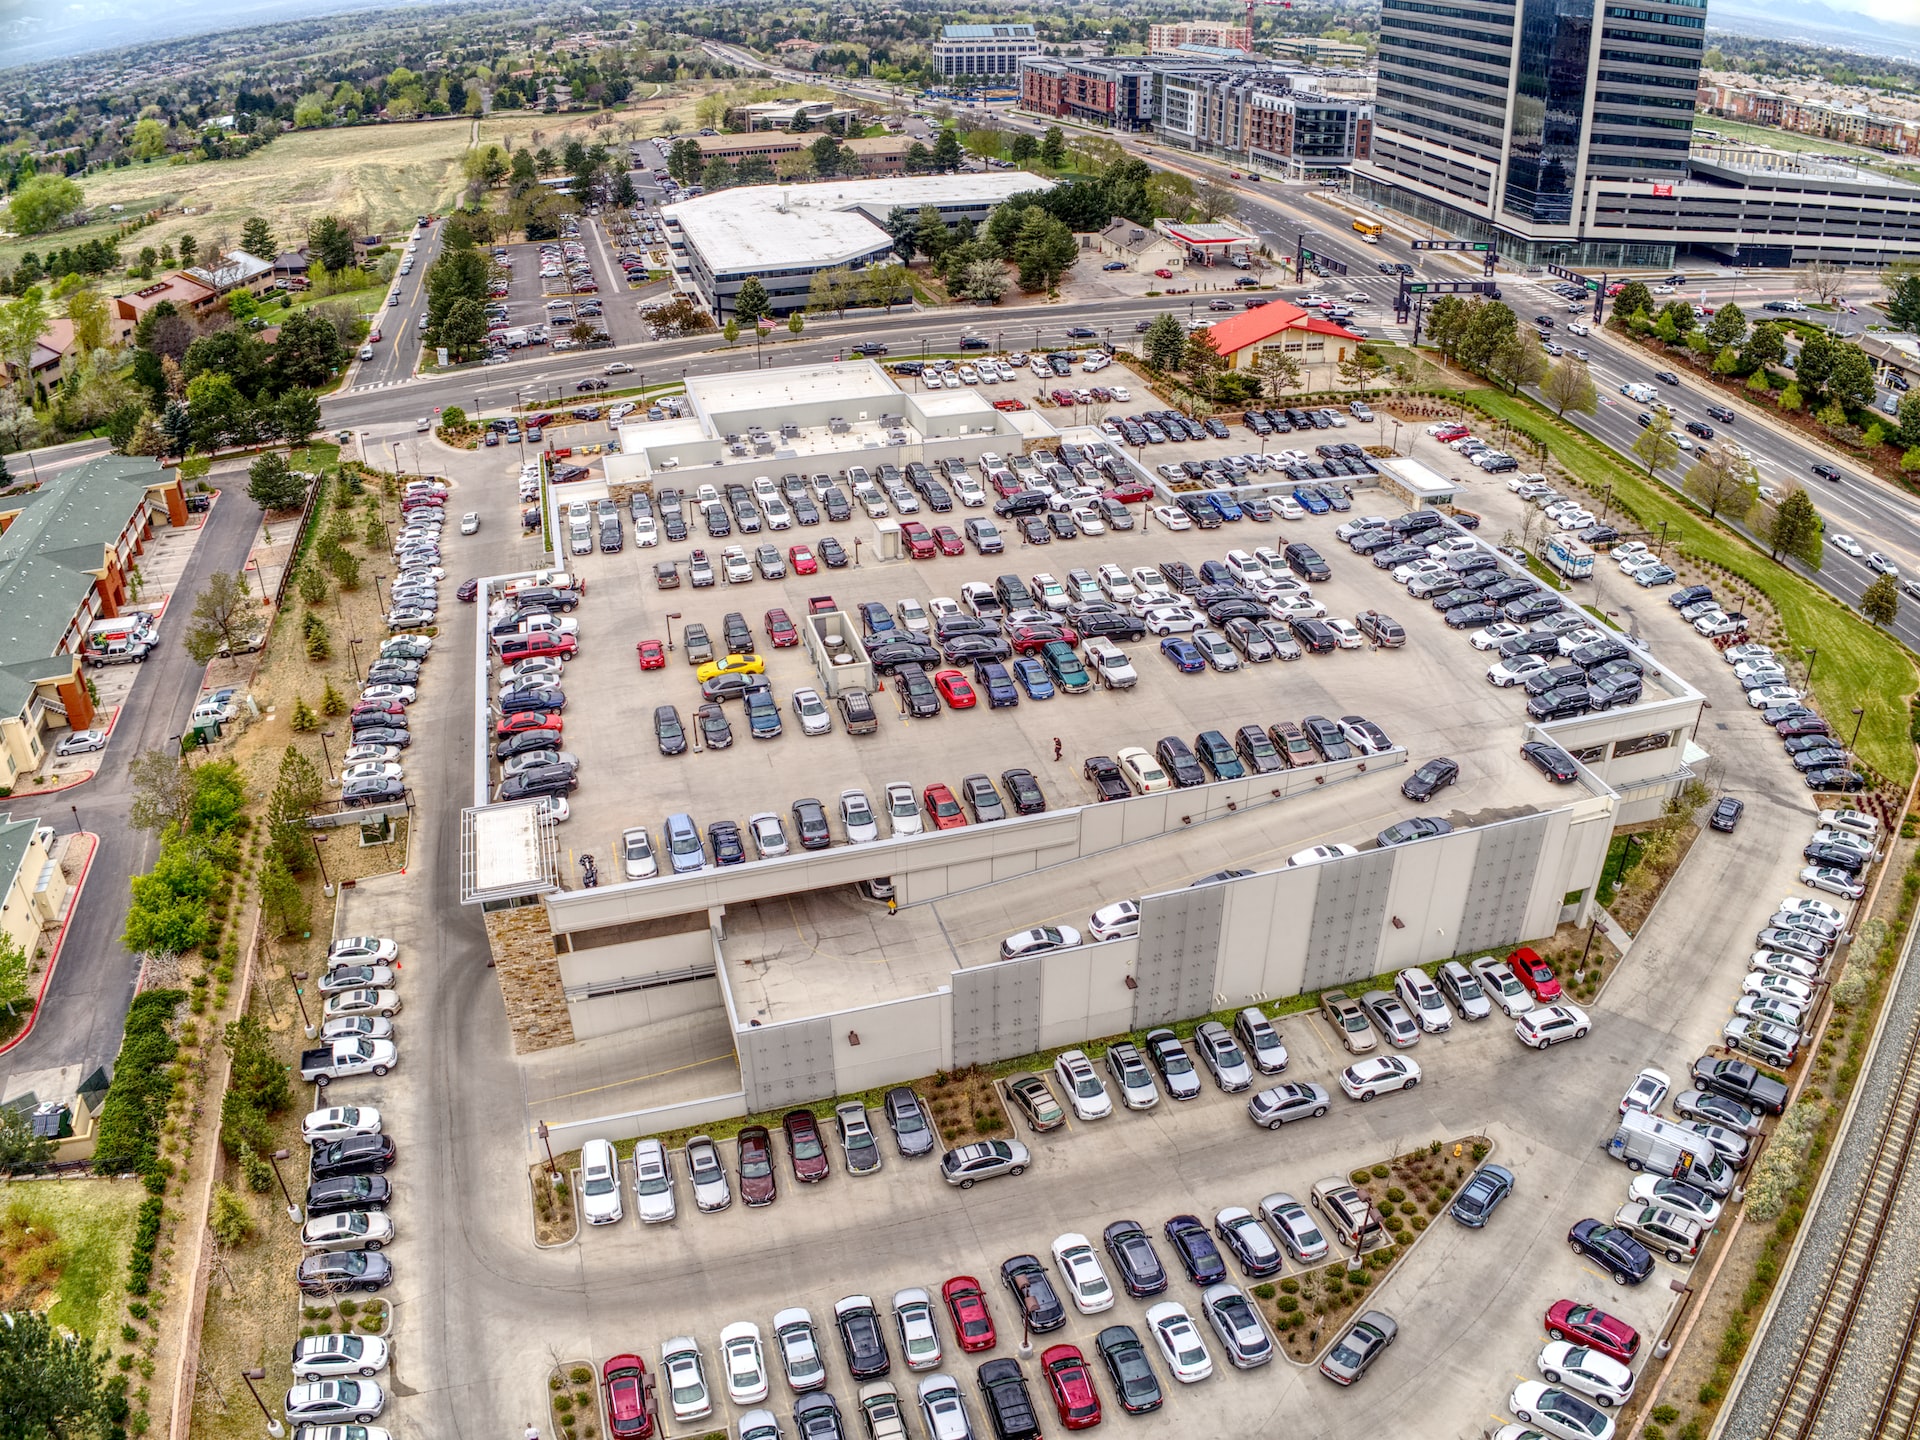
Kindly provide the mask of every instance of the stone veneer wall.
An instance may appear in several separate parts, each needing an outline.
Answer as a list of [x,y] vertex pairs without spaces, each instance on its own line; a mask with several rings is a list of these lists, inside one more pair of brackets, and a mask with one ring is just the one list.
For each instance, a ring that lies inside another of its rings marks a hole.
[[535,904],[486,912],[484,917],[491,952],[499,978],[516,1055],[574,1043],[575,1039],[544,904]]

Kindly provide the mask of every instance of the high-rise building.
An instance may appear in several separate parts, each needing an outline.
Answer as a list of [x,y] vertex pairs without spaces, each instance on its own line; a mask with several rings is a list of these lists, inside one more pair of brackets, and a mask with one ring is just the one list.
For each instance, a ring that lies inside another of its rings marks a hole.
[[965,82],[1009,81],[1016,75],[1021,58],[1039,54],[1040,46],[1034,27],[1026,23],[995,23],[991,24],[950,24],[943,26],[941,37],[932,47],[933,59],[943,79]]
[[1369,153],[1352,167],[1358,193],[1459,236],[1494,241],[1507,259],[1596,265],[1666,265],[1684,245],[1748,263],[1788,264],[1815,257],[1883,263],[1920,240],[1920,190],[1848,167],[1798,162],[1787,156],[1727,151],[1691,156],[1694,109],[1705,42],[1707,0],[1382,0],[1378,85]]

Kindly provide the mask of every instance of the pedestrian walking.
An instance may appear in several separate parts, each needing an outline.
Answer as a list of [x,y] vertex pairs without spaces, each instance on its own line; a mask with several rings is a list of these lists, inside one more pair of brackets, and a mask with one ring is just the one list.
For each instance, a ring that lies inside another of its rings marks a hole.
[[1062,759],[1063,745],[1061,738],[1057,736],[1053,738],[1053,758],[1056,762]]

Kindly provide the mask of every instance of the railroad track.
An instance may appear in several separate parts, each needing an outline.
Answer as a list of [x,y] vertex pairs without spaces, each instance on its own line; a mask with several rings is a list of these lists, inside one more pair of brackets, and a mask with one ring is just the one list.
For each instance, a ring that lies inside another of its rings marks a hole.
[[[1855,1320],[1870,1289],[1882,1243],[1920,1140],[1920,1030],[1919,1026],[1907,1036],[1899,1071],[1870,1161],[1855,1190],[1842,1237],[1824,1274],[1817,1302],[1799,1338],[1789,1370],[1775,1390],[1765,1423],[1754,1433],[1754,1440],[1811,1440],[1827,1408],[1828,1393],[1841,1367]],[[1911,1440],[1920,1424],[1920,1308],[1911,1308],[1890,1372],[1885,1376],[1875,1424],[1864,1433],[1876,1440]]]

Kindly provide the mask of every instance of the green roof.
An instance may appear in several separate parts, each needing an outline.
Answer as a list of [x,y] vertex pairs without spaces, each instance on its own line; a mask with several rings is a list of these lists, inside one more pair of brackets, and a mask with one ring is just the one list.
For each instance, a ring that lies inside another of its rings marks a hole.
[[167,472],[151,457],[107,455],[84,463],[46,482],[28,498],[0,539],[0,708],[19,708],[31,691],[36,665],[56,655],[75,615],[85,601],[105,548],[116,544],[148,487],[165,481]]
[[41,823],[37,818],[15,821],[8,815],[0,815],[0,886],[7,884],[19,869],[35,831]]

